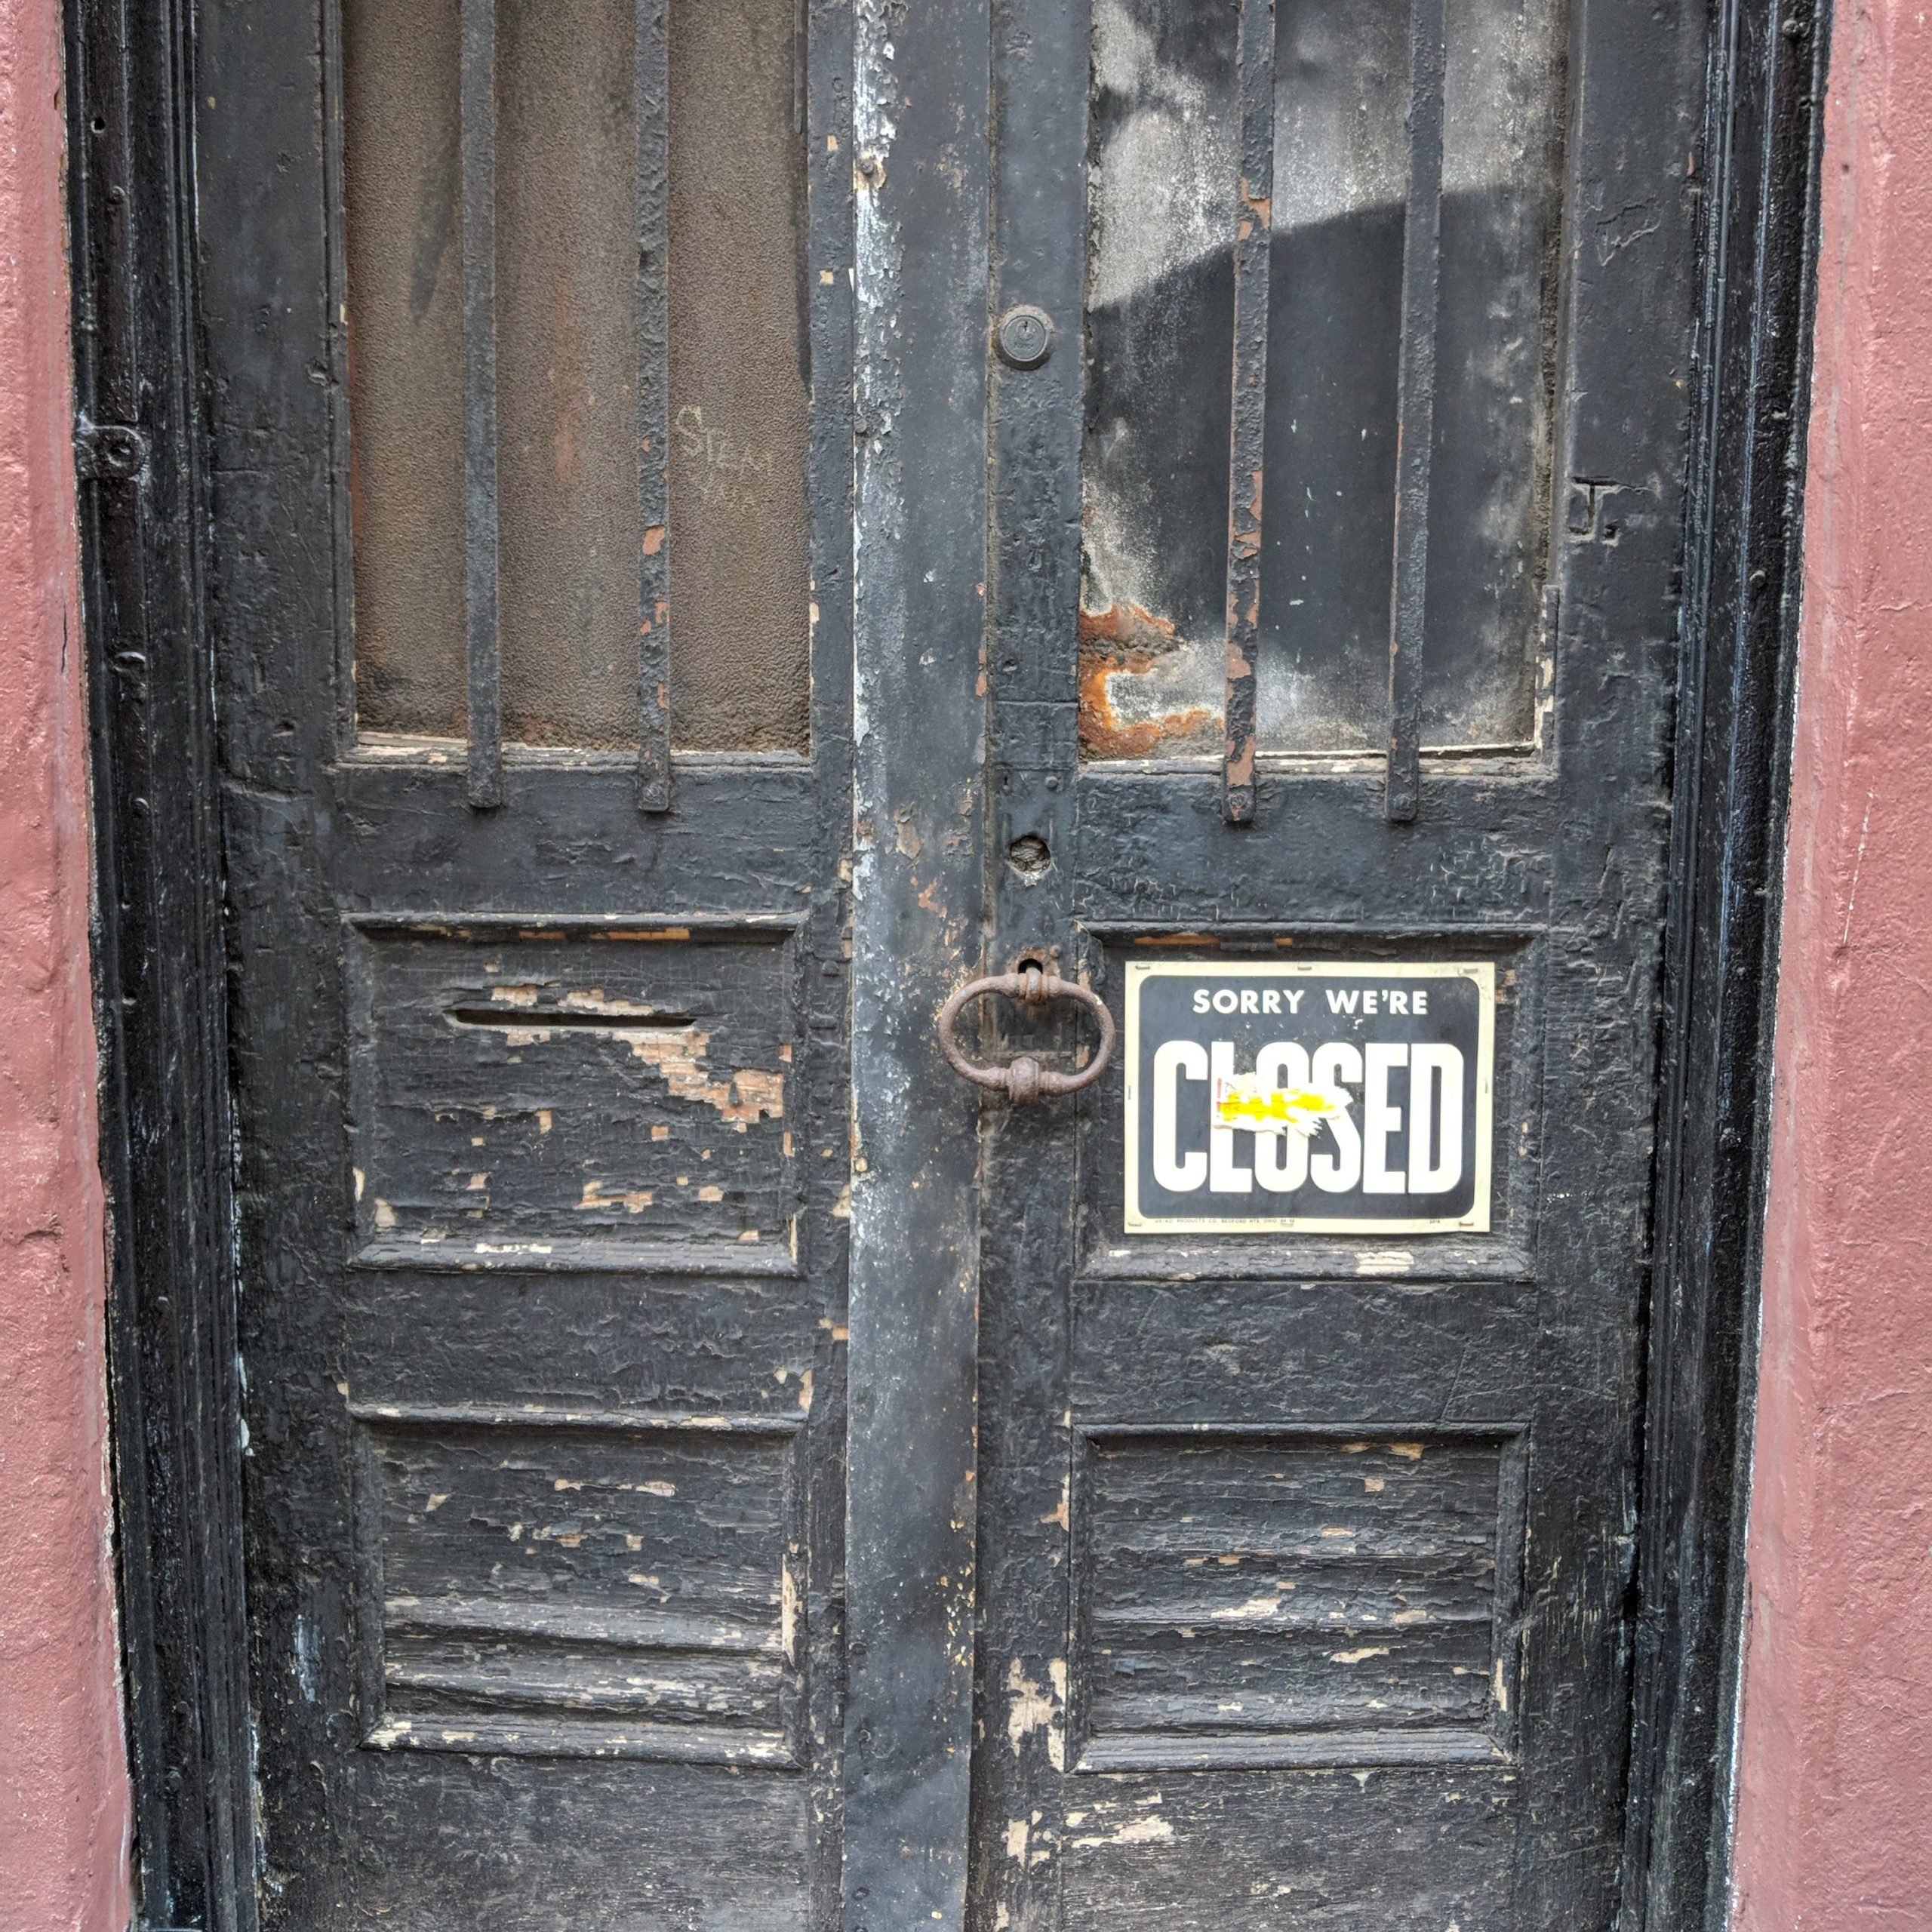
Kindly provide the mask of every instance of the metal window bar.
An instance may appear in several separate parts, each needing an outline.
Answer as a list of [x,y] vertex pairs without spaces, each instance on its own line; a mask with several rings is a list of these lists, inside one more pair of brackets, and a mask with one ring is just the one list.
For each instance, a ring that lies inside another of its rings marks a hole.
[[1398,428],[1389,663],[1389,734],[1384,816],[1392,823],[1415,820],[1420,802],[1419,760],[1426,593],[1428,523],[1434,426],[1444,93],[1444,0],[1414,0],[1411,18],[1411,78],[1407,191],[1404,236],[1400,355],[1398,388]]
[[1225,657],[1223,808],[1229,823],[1251,823],[1255,812],[1256,663],[1260,601],[1274,129],[1274,0],[1242,0],[1236,49],[1241,139],[1234,257],[1234,337]]
[[638,262],[637,286],[638,489],[640,510],[638,807],[645,812],[664,812],[670,805],[669,670],[669,530],[668,91],[668,0],[638,0],[636,23],[635,88]]
[[495,280],[496,0],[461,0],[460,133],[465,451],[465,580],[468,694],[467,797],[472,808],[496,808],[503,796],[498,601],[498,518]]

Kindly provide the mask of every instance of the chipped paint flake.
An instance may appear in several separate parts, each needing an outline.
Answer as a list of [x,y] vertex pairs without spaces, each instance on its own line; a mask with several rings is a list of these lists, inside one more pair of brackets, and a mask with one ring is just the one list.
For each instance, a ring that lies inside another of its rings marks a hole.
[[647,1189],[623,1189],[601,1180],[592,1180],[585,1183],[581,1198],[576,1204],[580,1211],[621,1207],[629,1214],[638,1214],[654,1202],[654,1192]]
[[1172,1840],[1175,1835],[1172,1825],[1164,1817],[1151,1814],[1125,1823],[1111,1833],[1075,1838],[1072,1842],[1076,1847],[1086,1848],[1152,1843]]
[[1007,1730],[1010,1746],[1017,1757],[1025,1739],[1035,1730],[1051,1728],[1057,1714],[1056,1700],[1026,1673],[1020,1659],[1011,1660],[1006,1681],[1009,1699]]

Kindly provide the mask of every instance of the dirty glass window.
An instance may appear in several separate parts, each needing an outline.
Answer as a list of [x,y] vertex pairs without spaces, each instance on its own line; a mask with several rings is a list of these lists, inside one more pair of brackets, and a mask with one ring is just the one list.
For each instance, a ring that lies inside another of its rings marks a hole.
[[[669,162],[669,448],[639,448],[635,0],[498,0],[496,13],[495,218],[499,627],[504,737],[528,745],[616,751],[636,746],[639,549],[666,540],[641,524],[638,463],[668,463],[671,740],[687,750],[802,750],[808,704],[803,146],[795,0],[681,0],[670,9]],[[466,731],[459,0],[343,0],[342,66],[357,725],[364,739],[460,738]]]
[[[1237,162],[1236,10],[1177,0],[1095,0],[1094,26],[1081,681],[1083,747],[1090,758],[1198,755],[1220,750],[1226,617]],[[1260,749],[1281,755],[1366,752],[1386,746],[1411,50],[1408,0],[1278,0],[1257,699]],[[1517,749],[1532,738],[1546,504],[1561,87],[1556,0],[1447,0],[1444,169],[1422,742],[1434,751]]]

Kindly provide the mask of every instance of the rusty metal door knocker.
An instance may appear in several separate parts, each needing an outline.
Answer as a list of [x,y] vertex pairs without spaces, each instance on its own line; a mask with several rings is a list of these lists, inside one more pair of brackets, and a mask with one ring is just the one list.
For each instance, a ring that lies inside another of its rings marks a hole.
[[[1016,1104],[1026,1104],[1043,1095],[1060,1095],[1078,1091],[1097,1080],[1110,1063],[1115,1044],[1115,1025],[1103,1001],[1091,989],[1029,963],[1023,971],[974,980],[952,995],[941,1010],[938,1022],[938,1040],[946,1060],[955,1072],[974,1084],[1004,1093]],[[953,1032],[959,1014],[968,1002],[987,994],[997,994],[1034,1007],[1063,998],[1075,999],[1091,1010],[1098,1025],[1101,1038],[1091,1063],[1075,1074],[1044,1068],[1032,1056],[1022,1054],[1004,1067],[984,1067],[968,1062],[956,1044]]]

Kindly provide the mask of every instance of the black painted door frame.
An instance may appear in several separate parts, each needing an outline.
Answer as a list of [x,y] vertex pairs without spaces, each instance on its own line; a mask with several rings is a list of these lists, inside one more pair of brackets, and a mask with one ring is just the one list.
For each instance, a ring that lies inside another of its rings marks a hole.
[[[113,1207],[109,1333],[122,1592],[143,1923],[155,1927],[245,1927],[253,1922],[253,1854],[241,1561],[222,884],[202,547],[208,541],[192,188],[196,86],[188,6],[165,0],[73,0],[69,14],[75,343],[100,914],[95,968],[103,1052],[103,1162]],[[1623,1920],[1629,1928],[1715,1924],[1725,1869],[1723,1791],[1740,1582],[1741,1497],[1795,613],[1812,238],[1827,22],[1810,8],[1727,0],[1710,17],[1700,378],[1685,546],[1661,1118],[1654,1207]],[[937,476],[981,473],[986,414],[972,387],[933,385],[949,364],[984,377],[987,290],[984,208],[936,202],[928,221],[872,228],[857,189],[859,247],[952,251],[921,264],[919,285],[948,292],[897,332],[858,320],[862,444],[873,412],[893,411],[905,470],[859,464],[862,530],[869,501],[880,528]],[[861,1092],[857,1121],[865,1167],[855,1183],[890,1189],[908,1217],[892,1238],[958,1257],[949,1346],[961,1374],[951,1387],[971,1390],[970,1257],[975,1236],[971,1095],[963,1088],[936,1112],[911,1118]],[[868,558],[875,664],[892,637],[936,638],[957,717],[973,693],[983,551],[973,530],[939,530]],[[932,876],[913,877],[901,841],[875,839],[872,905],[854,939],[857,1011],[871,988],[930,1004],[974,969],[974,941],[908,949],[896,921]],[[894,1620],[896,1588],[908,1567],[969,1589],[969,1509],[937,1545],[879,1553],[851,1583],[850,1737],[868,1723],[873,1678],[864,1660],[925,1641]],[[971,1407],[933,1402],[904,1372],[911,1331],[890,1319],[852,1336],[851,1376],[880,1404],[869,1432],[877,1441],[916,1426],[931,1449],[935,1495],[970,1454]],[[860,819],[907,761],[940,758],[962,787],[966,835],[945,860],[974,902],[982,872],[977,734],[948,728],[867,739],[865,716],[895,715],[906,693],[863,690],[856,782]],[[848,1777],[865,1780],[874,1814],[964,1777],[969,1710],[961,1672],[929,1657],[931,1721],[912,1759],[888,1752]],[[923,70],[956,76],[961,99],[984,100],[989,16],[982,3],[924,16]],[[896,136],[900,164],[939,131],[916,121]],[[888,1070],[916,1044],[885,1037],[866,1044]],[[892,1470],[854,1456],[851,1498]],[[868,113],[854,108],[860,180]],[[949,1334],[918,1338],[919,1351],[949,1347]],[[858,38],[886,32],[861,9]]]

